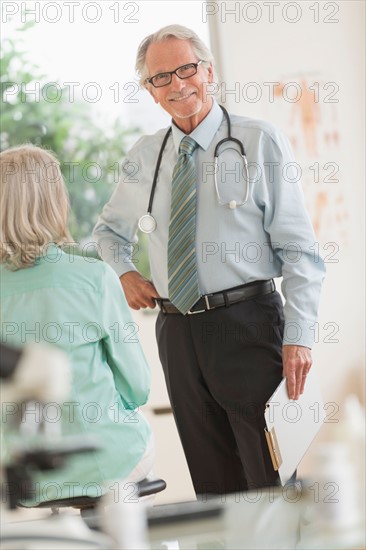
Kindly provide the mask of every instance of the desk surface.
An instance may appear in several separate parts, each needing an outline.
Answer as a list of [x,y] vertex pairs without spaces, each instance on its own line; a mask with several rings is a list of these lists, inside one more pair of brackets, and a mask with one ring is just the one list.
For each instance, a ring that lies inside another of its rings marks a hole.
[[[149,539],[151,548],[172,550],[195,549],[252,549],[305,549],[360,550],[365,547],[365,525],[361,517],[345,522],[338,515],[337,503],[314,502],[313,493],[300,487],[288,489],[263,489],[255,492],[227,495],[221,498],[211,499],[203,502],[182,503],[171,508],[177,513],[177,518],[168,517],[166,522],[155,522],[159,510],[154,510],[149,530]],[[169,512],[169,506],[159,508],[161,512]],[[191,514],[187,519],[183,519],[186,513]]]
[[[332,502],[321,500],[315,503],[314,492],[299,485],[285,488],[270,488],[251,492],[226,495],[222,497],[199,502],[182,503],[152,507],[148,512],[148,548],[163,550],[225,550],[245,549],[256,550],[277,549],[332,550],[363,550],[365,546],[365,522],[362,510],[356,518],[344,513],[344,506],[335,500]],[[19,541],[28,543],[31,538],[41,535],[44,545],[33,546],[39,548],[77,549],[111,548],[111,544],[105,541],[104,536],[88,529],[74,509],[71,515],[69,510],[55,517],[46,519],[36,518],[31,519],[32,513],[28,511],[16,511],[12,519],[4,513],[1,518],[3,522],[1,540],[3,549],[29,548],[29,546],[19,546]],[[63,539],[63,535],[73,538],[72,544]],[[79,546],[75,544],[77,536],[80,540]],[[48,532],[50,540],[46,543],[45,539]],[[131,513],[136,505],[131,505]],[[30,514],[26,520],[25,512]]]

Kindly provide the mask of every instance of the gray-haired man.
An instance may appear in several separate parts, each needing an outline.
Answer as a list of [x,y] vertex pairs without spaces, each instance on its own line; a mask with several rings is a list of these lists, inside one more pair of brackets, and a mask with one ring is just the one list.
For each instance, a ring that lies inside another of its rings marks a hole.
[[[302,392],[311,365],[312,325],[316,320],[324,263],[314,253],[315,238],[304,204],[301,188],[293,171],[293,157],[287,139],[276,127],[262,121],[236,116],[227,117],[207,90],[214,81],[213,56],[192,30],[173,24],[146,38],[140,46],[136,65],[143,84],[158,104],[172,116],[171,133],[166,129],[140,139],[128,154],[120,183],[97,223],[95,233],[104,258],[118,273],[130,307],[134,309],[160,307],[156,328],[158,347],[174,415],[196,493],[225,493],[277,484],[278,477],[272,466],[264,435],[264,404],[285,374],[290,396],[296,400]],[[221,170],[227,168],[225,177],[219,177],[220,191],[214,182],[213,158],[217,143],[228,136],[228,121],[234,137],[244,144],[249,165],[256,166],[256,176],[247,181],[242,177],[239,183],[228,167],[237,165],[238,157],[232,142],[223,144]],[[132,261],[130,243],[136,242],[137,223],[146,215],[157,161],[164,140],[164,145],[150,214],[139,226],[149,232],[149,253],[152,282],[141,276]],[[286,300],[284,309],[272,278],[283,276],[282,290]],[[249,187],[248,201],[242,200],[246,183]],[[121,253],[115,262],[116,243]]]

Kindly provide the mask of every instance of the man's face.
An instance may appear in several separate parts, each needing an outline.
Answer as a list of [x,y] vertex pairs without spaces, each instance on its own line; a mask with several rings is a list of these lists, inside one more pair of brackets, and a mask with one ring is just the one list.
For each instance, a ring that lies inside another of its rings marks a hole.
[[[202,64],[197,67],[197,74],[184,80],[173,74],[171,83],[163,87],[156,88],[149,84],[147,86],[156,103],[160,103],[161,107],[170,114],[178,126],[188,134],[203,120],[210,110],[212,105],[212,98],[204,92],[205,84],[212,82],[212,67],[206,68]],[[174,70],[183,65],[190,63],[195,63],[199,61],[194,53],[190,41],[171,38],[163,42],[151,44],[147,50],[146,61],[149,77],[165,72]]]

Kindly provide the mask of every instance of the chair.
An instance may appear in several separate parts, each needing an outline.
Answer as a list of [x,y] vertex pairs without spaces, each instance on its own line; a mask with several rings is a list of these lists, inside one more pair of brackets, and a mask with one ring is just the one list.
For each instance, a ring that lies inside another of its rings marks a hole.
[[[72,507],[80,510],[81,516],[85,519],[90,516],[90,512],[96,508],[103,496],[92,497],[84,496],[78,496],[76,497],[55,500],[45,501],[33,506],[35,508],[51,508],[53,515],[59,514],[59,508]],[[146,478],[141,481],[136,483],[137,487],[137,496],[140,498],[156,494],[166,489],[166,483],[163,479],[157,478],[150,481]]]

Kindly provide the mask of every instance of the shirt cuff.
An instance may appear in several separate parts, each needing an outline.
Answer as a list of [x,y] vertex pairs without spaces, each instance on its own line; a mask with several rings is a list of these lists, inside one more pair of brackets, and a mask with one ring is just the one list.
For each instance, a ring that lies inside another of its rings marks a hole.
[[315,329],[315,321],[311,321],[300,319],[301,320],[286,320],[285,323],[284,330],[283,345],[295,345],[307,347],[311,349],[314,345]]
[[137,268],[136,268],[134,263],[133,262],[126,259],[117,261],[117,259],[112,256],[111,257],[107,257],[103,253],[102,257],[103,261],[104,261],[109,264],[109,265],[116,273],[119,278],[126,273],[132,271],[137,271]]

